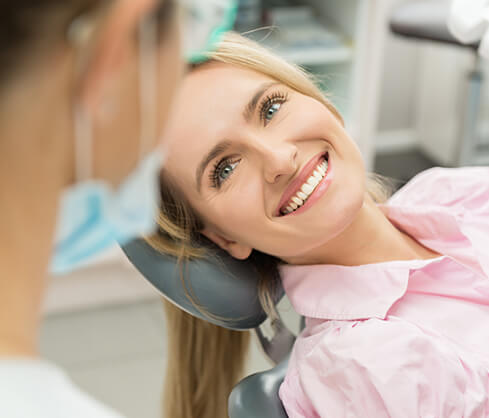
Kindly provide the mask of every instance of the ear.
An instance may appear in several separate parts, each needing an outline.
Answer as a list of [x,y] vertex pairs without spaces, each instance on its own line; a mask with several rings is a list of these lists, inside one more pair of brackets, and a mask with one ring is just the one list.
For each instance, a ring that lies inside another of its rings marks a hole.
[[221,248],[229,253],[233,257],[240,260],[244,260],[248,258],[252,252],[252,248],[248,246],[239,243],[235,241],[228,240],[218,233],[205,228],[201,233]]
[[[92,45],[83,45],[83,49],[88,50],[88,56],[85,62],[84,71],[79,87],[79,93],[82,103],[94,112],[106,98],[113,84],[113,80],[118,78],[117,73],[124,65],[132,49],[137,50],[138,45],[133,42],[137,38],[139,23],[155,4],[155,0],[138,0],[137,2],[124,0],[117,0],[100,20],[88,43]],[[87,52],[81,50],[82,54]]]

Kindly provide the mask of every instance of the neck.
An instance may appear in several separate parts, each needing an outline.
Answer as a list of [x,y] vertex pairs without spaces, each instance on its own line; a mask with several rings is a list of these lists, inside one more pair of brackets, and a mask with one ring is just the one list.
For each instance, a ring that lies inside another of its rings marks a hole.
[[[26,91],[13,94],[5,100],[0,115],[0,356],[26,355],[31,356],[36,355],[42,299],[46,283],[46,274],[49,262],[56,216],[58,196],[66,176],[60,163],[55,162],[64,160],[57,153],[65,152],[62,144],[68,142],[66,132],[60,124],[59,120],[66,120],[66,113],[50,93],[37,91],[34,87]],[[36,105],[33,97],[43,101],[42,105]],[[58,117],[53,117],[59,109]]]
[[353,222],[340,234],[322,246],[313,250],[307,254],[301,256],[294,260],[287,260],[293,264],[331,264],[347,266],[353,266],[399,260],[426,259],[433,258],[440,255],[425,247],[407,234],[395,227],[367,193],[363,205]]

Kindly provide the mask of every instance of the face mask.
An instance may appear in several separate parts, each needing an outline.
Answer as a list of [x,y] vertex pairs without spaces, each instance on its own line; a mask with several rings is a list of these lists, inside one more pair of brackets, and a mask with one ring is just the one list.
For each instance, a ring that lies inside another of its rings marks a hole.
[[209,51],[215,50],[226,31],[232,29],[236,17],[238,6],[238,0],[180,0],[180,4],[182,9],[183,25],[183,49],[186,60],[191,63],[199,63],[207,60]]
[[[77,107],[74,114],[75,125],[75,154],[77,183],[64,191],[61,197],[56,230],[54,251],[50,269],[52,274],[63,274],[85,264],[101,252],[118,243],[122,245],[138,236],[151,234],[156,227],[156,220],[159,204],[159,174],[162,163],[162,152],[155,151],[142,158],[137,168],[116,188],[102,180],[90,180],[92,155],[92,130],[88,114]],[[156,131],[156,65],[157,37],[154,22],[147,21],[141,24],[140,37],[140,58],[141,136],[140,140],[141,154],[146,152]]]

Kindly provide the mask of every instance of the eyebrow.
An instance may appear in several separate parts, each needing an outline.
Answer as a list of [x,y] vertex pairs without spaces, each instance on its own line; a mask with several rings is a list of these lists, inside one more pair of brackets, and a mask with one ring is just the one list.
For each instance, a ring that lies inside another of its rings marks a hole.
[[[202,176],[207,166],[211,161],[231,147],[231,141],[227,140],[223,140],[216,144],[203,158],[197,168],[196,173],[196,178],[197,190],[200,192],[202,185]],[[255,113],[258,102],[265,92],[271,87],[280,83],[275,81],[264,83],[257,89],[245,108],[243,114],[244,119],[248,122],[250,121],[253,114]]]

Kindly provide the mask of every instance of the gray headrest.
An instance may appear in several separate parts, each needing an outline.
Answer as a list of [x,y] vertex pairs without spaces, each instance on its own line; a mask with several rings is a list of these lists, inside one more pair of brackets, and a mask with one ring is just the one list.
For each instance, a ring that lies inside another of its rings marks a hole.
[[[261,324],[267,317],[261,306],[258,297],[258,278],[250,262],[236,260],[225,252],[216,248],[207,258],[188,261],[184,266],[183,273],[186,282],[182,283],[181,270],[175,257],[164,255],[152,248],[149,244],[142,240],[135,240],[122,247],[127,257],[142,274],[163,296],[188,313],[212,323],[227,328],[239,330],[254,328]],[[283,288],[279,288],[274,296],[274,301],[279,301],[283,295]],[[209,315],[203,314],[192,302],[189,298],[189,294]]]

